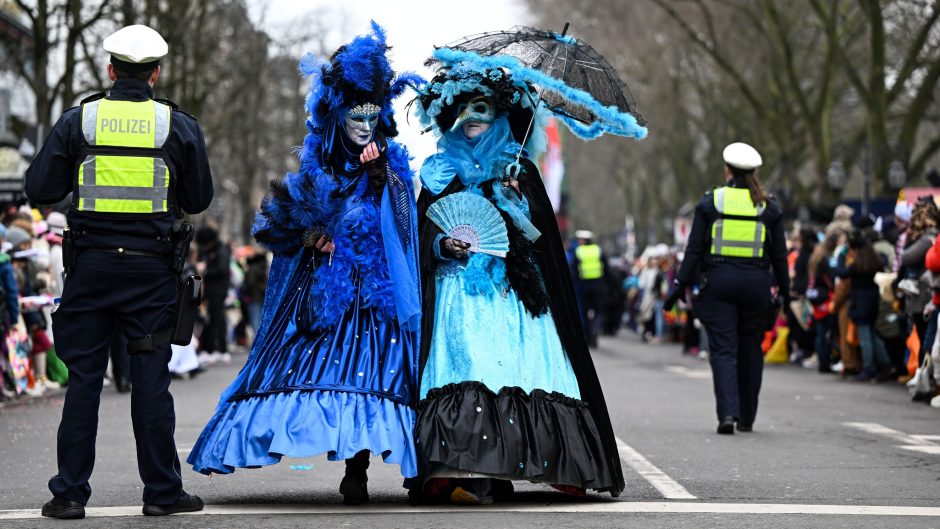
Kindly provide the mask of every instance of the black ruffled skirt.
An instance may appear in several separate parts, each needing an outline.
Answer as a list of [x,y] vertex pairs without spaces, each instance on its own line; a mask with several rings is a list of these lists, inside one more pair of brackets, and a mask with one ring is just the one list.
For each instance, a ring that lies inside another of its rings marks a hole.
[[585,403],[556,392],[550,393],[536,389],[529,394],[517,387],[506,387],[495,393],[479,381],[467,381],[430,390],[425,398],[419,403],[415,436],[421,478],[427,478],[441,470],[515,480],[525,480],[590,489],[606,489],[613,485],[608,467],[604,463],[604,453],[590,407]]

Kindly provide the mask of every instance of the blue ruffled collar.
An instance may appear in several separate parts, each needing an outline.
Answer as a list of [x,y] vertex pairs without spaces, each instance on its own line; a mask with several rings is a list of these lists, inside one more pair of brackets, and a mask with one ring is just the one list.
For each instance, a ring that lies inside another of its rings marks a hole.
[[438,142],[438,152],[427,159],[420,170],[421,184],[434,195],[440,194],[456,175],[466,187],[474,187],[500,176],[507,164],[511,163],[522,147],[514,141],[508,120],[504,117],[498,117],[486,132],[472,139],[467,139],[461,128],[445,133]]

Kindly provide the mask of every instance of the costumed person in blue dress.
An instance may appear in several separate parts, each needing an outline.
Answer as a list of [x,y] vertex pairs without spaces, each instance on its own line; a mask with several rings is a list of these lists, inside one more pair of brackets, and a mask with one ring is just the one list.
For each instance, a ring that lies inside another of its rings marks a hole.
[[385,31],[373,22],[371,32],[338,49],[328,61],[319,61],[310,54],[301,60],[300,71],[312,80],[306,104],[308,132],[300,152],[300,170],[272,183],[252,229],[256,240],[274,253],[260,328],[246,365],[221,396],[219,405],[187,460],[200,473],[232,473],[236,467],[255,467],[277,463],[284,457],[305,457],[325,453],[330,460],[346,460],[346,473],[339,488],[347,505],[368,501],[366,471],[371,453],[399,466],[406,479],[418,473],[413,442],[421,304],[415,201],[408,152],[390,139],[397,135],[391,100],[424,81],[411,73],[395,77],[388,61]]
[[[542,482],[580,496],[587,488],[619,495],[625,485],[606,405],[581,326],[562,241],[547,193],[532,158],[544,143],[544,122],[537,118],[525,150],[521,150],[535,107],[531,86],[513,80],[511,72],[503,68],[481,69],[454,63],[442,69],[418,97],[418,117],[439,134],[438,153],[426,159],[419,173],[423,186],[418,204],[422,275],[423,312],[420,398],[415,435],[421,473],[410,491],[413,501],[447,501],[463,504],[487,504],[512,492],[511,480]],[[488,251],[490,225],[467,230],[474,223],[449,210],[461,203],[479,203],[469,217],[491,208],[508,238],[508,252]]]

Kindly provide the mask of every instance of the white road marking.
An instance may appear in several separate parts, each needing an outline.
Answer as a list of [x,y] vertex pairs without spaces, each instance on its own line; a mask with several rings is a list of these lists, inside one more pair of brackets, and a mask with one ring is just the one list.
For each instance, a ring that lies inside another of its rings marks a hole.
[[886,437],[900,444],[894,446],[900,449],[934,455],[940,455],[940,446],[933,441],[940,441],[940,435],[910,435],[904,432],[892,429],[876,423],[866,423],[848,422],[843,425],[850,427],[869,433]]
[[906,450],[919,452],[932,455],[940,455],[940,446],[912,446],[900,445],[897,447]]
[[940,441],[940,435],[911,435],[911,437],[918,439],[929,441]]
[[710,370],[694,369],[690,369],[684,366],[678,366],[670,365],[665,367],[665,371],[692,379],[710,379],[712,376]]
[[682,499],[693,500],[698,498],[691,494],[677,482],[664,473],[638,452],[627,444],[622,439],[617,438],[618,451],[622,460],[645,479],[667,499]]
[[[940,517],[940,507],[857,505],[785,504],[704,503],[696,502],[637,502],[608,501],[549,504],[499,504],[488,506],[449,506],[414,507],[404,504],[372,504],[355,507],[336,505],[210,505],[202,511],[195,513],[182,513],[173,516],[230,516],[342,514],[346,515],[481,512],[528,513],[642,513],[665,514],[728,514],[874,516]],[[86,508],[86,518],[142,516],[141,507],[136,506]],[[0,520],[16,520],[39,519],[41,511],[37,509],[23,510],[0,510]]]
[[843,425],[869,433],[882,436],[887,437],[903,445],[924,446],[937,446],[933,442],[920,436],[913,436],[903,432],[889,428],[876,423],[852,422],[848,422]]

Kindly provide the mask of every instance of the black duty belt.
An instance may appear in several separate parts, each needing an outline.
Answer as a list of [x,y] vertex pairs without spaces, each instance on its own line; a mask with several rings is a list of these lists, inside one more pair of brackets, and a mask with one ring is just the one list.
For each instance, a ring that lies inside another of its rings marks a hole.
[[165,259],[168,255],[164,253],[152,252],[121,248],[86,247],[82,249],[116,254],[122,256],[129,255],[151,257],[155,257]]

